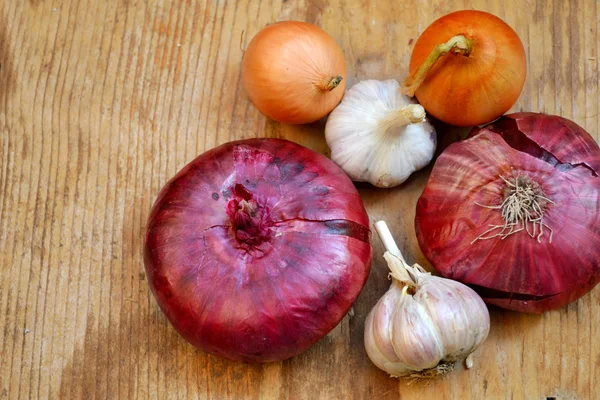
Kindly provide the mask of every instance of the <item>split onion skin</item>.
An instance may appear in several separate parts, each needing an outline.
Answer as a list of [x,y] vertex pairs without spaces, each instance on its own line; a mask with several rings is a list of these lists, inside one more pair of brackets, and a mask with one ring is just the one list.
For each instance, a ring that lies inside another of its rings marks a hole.
[[[337,325],[357,298],[368,277],[372,256],[369,220],[358,193],[349,179],[339,167],[322,155],[289,141],[273,139],[252,139],[227,143],[202,154],[182,169],[161,191],[152,209],[145,236],[144,259],[149,285],[161,309],[176,330],[193,345],[208,353],[233,360],[260,362],[278,361],[297,355],[315,343]],[[250,214],[242,213],[242,200],[256,205]]]
[[[314,122],[324,117],[338,105],[344,95],[346,84],[346,65],[341,48],[329,34],[317,26],[299,21],[283,21],[265,27],[254,36],[244,53],[242,67],[242,78],[244,87],[252,103],[265,115],[278,122],[292,124],[302,124]],[[335,87],[329,90],[325,87],[336,77],[342,78]]]
[[[589,292],[600,281],[600,148],[593,138],[583,129],[572,121],[556,116],[532,113],[518,113],[503,117],[487,127],[477,129],[464,141],[456,143],[447,148],[437,160],[425,189],[417,204],[415,224],[418,241],[425,256],[443,276],[468,284],[478,292],[487,303],[522,312],[539,313],[565,306]],[[502,203],[504,182],[501,178],[515,171],[525,174],[540,185],[546,197],[555,202],[546,206],[543,222],[553,229],[552,242],[549,241],[548,230],[539,241],[522,231],[506,237],[472,241],[492,224],[504,224],[499,210],[482,207],[476,204],[495,205]]]
[[415,73],[437,45],[445,43],[455,35],[463,35],[472,41],[473,50],[468,56],[450,53],[440,57],[427,74],[424,81],[415,92],[416,97],[430,115],[450,125],[466,127],[479,125],[491,122],[509,110],[517,100],[524,85],[526,74],[526,57],[522,43],[515,31],[501,19],[486,12],[471,10],[463,10],[446,15],[433,22],[421,35],[416,42],[411,57],[409,70],[411,75]]

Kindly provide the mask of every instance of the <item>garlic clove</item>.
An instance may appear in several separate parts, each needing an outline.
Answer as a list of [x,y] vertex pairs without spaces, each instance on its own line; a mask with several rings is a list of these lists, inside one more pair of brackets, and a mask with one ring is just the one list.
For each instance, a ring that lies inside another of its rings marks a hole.
[[384,369],[384,365],[390,361],[382,352],[379,348],[377,341],[375,338],[373,325],[375,311],[373,309],[368,315],[365,324],[365,337],[364,341],[366,350],[369,357],[374,364],[380,369]]
[[463,307],[456,307],[457,295],[447,288],[445,284],[438,279],[432,277],[421,286],[415,296],[415,300],[419,302],[427,311],[431,318],[436,321],[440,332],[440,337],[446,352],[448,361],[453,361],[459,358],[467,350],[472,350],[472,344],[468,334],[470,328],[469,317]]
[[415,301],[419,302],[436,323],[440,333],[440,339],[443,344],[445,352],[444,360],[451,362],[466,358],[486,337],[489,331],[489,314],[487,308],[479,296],[471,289],[466,286],[450,280],[433,276],[431,276],[423,281],[414,297]]
[[374,309],[368,315],[365,325],[365,335],[364,342],[368,357],[377,367],[385,371],[391,375],[397,377],[405,375],[411,371],[409,367],[401,363],[390,361],[380,350],[375,339],[373,326],[374,316]]
[[440,333],[435,323],[427,312],[426,308],[414,300],[413,296],[407,293],[408,287],[405,287],[402,292],[400,302],[396,307],[392,320],[392,344],[401,363],[408,365],[412,370],[419,371],[437,366],[444,356],[445,353],[442,341],[440,339]]
[[394,350],[391,338],[391,330],[392,316],[396,306],[399,302],[401,297],[401,289],[397,283],[393,283],[390,288],[378,302],[373,311],[373,334],[375,345],[388,361],[393,362],[398,362],[399,359]]

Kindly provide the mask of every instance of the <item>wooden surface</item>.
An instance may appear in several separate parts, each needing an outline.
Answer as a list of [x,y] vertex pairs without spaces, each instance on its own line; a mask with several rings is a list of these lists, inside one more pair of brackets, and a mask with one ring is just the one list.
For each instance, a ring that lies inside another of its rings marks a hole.
[[[142,265],[141,246],[145,222],[158,190],[173,174],[202,151],[229,140],[259,136],[286,138],[326,153],[322,122],[306,126],[284,126],[265,119],[249,102],[240,83],[241,49],[259,29],[276,20],[299,19],[318,24],[332,34],[344,49],[349,69],[349,85],[365,78],[405,78],[413,41],[432,20],[448,12],[468,7],[494,12],[515,28],[525,45],[529,69],[525,87],[515,109],[555,113],[573,119],[599,139],[598,65],[600,2],[593,0],[466,0],[378,1],[294,0],[205,2],[192,0],[1,0],[0,11],[0,399],[72,398],[124,399],[128,398],[395,399],[600,399],[600,288],[565,309],[539,316],[492,310],[492,331],[470,371],[461,369],[434,383],[406,386],[372,366],[362,344],[365,315],[389,286],[380,243],[374,239],[375,257],[371,276],[353,311],[325,338],[303,355],[281,363],[261,365],[227,362],[193,349],[171,328],[150,294]],[[372,221],[385,217],[409,261],[425,262],[414,237],[414,206],[429,173],[427,169],[392,191],[359,186]],[[445,130],[446,142],[455,135]]]

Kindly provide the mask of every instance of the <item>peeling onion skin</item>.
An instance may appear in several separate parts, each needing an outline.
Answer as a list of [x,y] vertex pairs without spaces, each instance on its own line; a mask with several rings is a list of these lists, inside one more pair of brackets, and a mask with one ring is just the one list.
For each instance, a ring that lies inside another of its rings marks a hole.
[[[227,143],[204,153],[187,165],[161,190],[149,217],[144,246],[144,261],[150,287],[160,307],[176,330],[193,345],[208,353],[233,360],[263,362],[283,360],[301,353],[333,329],[348,311],[367,281],[372,257],[368,217],[358,193],[345,173],[326,157],[289,141],[273,139],[252,139]],[[243,202],[253,211],[245,215],[241,210]]]
[[[588,133],[572,121],[556,116],[531,113],[518,113],[505,116],[484,128],[476,129],[466,140],[453,144],[444,151],[436,162],[424,191],[417,204],[415,224],[418,241],[425,256],[443,276],[460,281],[473,287],[487,303],[522,312],[538,313],[562,307],[588,293],[600,280],[600,152],[599,146]],[[492,224],[505,224],[499,210],[485,208],[474,204],[495,205],[502,203],[504,182],[501,177],[519,170],[539,184],[545,195],[555,203],[545,206],[544,222],[553,229],[552,243],[546,233],[539,242],[524,232],[515,233],[502,240],[499,237],[471,242]]]

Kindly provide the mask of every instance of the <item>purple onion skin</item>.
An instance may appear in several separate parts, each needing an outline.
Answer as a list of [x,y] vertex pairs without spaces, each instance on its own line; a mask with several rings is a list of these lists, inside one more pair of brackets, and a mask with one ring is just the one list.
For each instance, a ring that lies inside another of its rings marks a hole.
[[176,330],[191,344],[208,353],[233,360],[260,362],[280,361],[301,353],[333,329],[347,312],[366,283],[372,258],[368,217],[358,193],[345,173],[326,157],[289,141],[270,139],[252,139],[227,143],[204,153],[183,168],[161,191],[149,217],[144,248],[144,261],[150,287],[160,307]]
[[[505,116],[482,128],[475,129],[466,140],[452,144],[437,159],[426,187],[418,201],[415,222],[417,238],[424,255],[442,275],[469,285],[479,293],[486,303],[521,312],[538,313],[563,307],[588,293],[600,280],[600,147],[588,133],[572,121],[557,116],[533,113],[517,113]],[[554,203],[545,205],[544,224],[554,230],[551,241],[548,228],[539,240],[522,231],[506,237],[472,241],[492,226],[504,224],[500,211],[480,206],[503,204],[506,185],[502,178],[516,175],[524,176],[536,183],[546,197]]]

